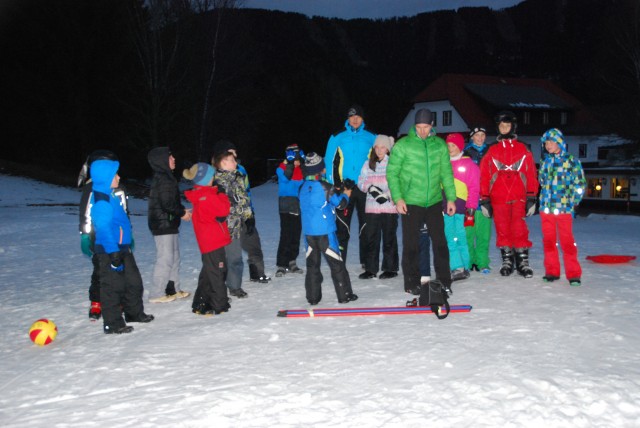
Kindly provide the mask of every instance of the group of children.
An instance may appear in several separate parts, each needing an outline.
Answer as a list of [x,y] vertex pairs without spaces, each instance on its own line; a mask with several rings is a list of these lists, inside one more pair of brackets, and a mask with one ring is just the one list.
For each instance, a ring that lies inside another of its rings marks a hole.
[[[446,141],[455,192],[455,203],[449,193],[443,200],[444,233],[446,237],[451,281],[469,278],[471,269],[489,274],[489,245],[492,217],[496,226],[496,242],[502,253],[501,275],[508,276],[515,270],[524,277],[531,277],[533,272],[528,263],[528,250],[531,246],[524,217],[534,214],[539,186],[544,253],[545,282],[560,279],[559,255],[556,244],[558,233],[563,253],[566,275],[572,285],[580,285],[581,271],[572,232],[573,210],[583,196],[585,181],[580,162],[568,154],[562,132],[552,128],[542,136],[543,154],[540,170],[536,171],[530,151],[517,139],[515,114],[504,112],[496,117],[498,142],[490,146],[485,143],[486,130],[480,126],[471,129],[469,145],[460,133],[448,134]],[[160,303],[190,296],[179,288],[178,273],[180,259],[177,237],[180,220],[192,221],[202,258],[202,266],[192,304],[193,313],[201,315],[219,314],[230,310],[228,294],[240,298],[248,296],[242,288],[243,250],[248,251],[251,280],[267,283],[259,238],[246,173],[240,172],[234,145],[226,141],[218,143],[211,164],[199,162],[183,172],[185,178],[192,181],[194,187],[183,194],[193,207],[191,211],[182,206],[176,179],[173,175],[175,160],[167,147],[152,149],[148,157],[155,174],[149,201],[149,227],[156,241],[157,256],[150,302]],[[285,159],[277,169],[281,231],[277,255],[277,277],[305,272],[297,266],[301,233],[306,247],[306,297],[309,304],[316,305],[322,300],[320,260],[324,257],[329,267],[338,302],[347,303],[358,298],[353,292],[337,235],[336,213],[346,208],[353,190],[350,186],[335,186],[327,181],[325,162],[318,153],[305,153],[294,143],[286,148]],[[118,162],[113,152],[96,151],[85,162],[83,182],[90,168],[91,182],[85,187],[80,212],[82,250],[93,258],[90,317],[97,320],[102,314],[105,333],[127,333],[133,330],[126,322],[151,322],[154,317],[145,313],[142,301],[142,280],[133,256],[133,239],[124,194],[119,189]],[[380,267],[380,248],[382,243],[382,280],[398,276],[398,211],[387,178],[387,167],[394,145],[393,138],[378,134],[358,178],[357,189],[365,195],[366,226],[364,240],[367,250],[361,257],[365,271],[358,277],[366,279],[375,277]]]

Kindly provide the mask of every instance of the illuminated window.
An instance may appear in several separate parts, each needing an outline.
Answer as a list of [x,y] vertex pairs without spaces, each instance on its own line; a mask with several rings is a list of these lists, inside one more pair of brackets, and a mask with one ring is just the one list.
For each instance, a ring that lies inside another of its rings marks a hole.
[[611,183],[610,192],[611,198],[620,199],[625,199],[628,197],[629,189],[629,182],[627,178],[620,178],[616,177],[611,179]]
[[604,184],[600,178],[589,178],[587,184],[587,197],[592,198],[602,198],[602,191]]

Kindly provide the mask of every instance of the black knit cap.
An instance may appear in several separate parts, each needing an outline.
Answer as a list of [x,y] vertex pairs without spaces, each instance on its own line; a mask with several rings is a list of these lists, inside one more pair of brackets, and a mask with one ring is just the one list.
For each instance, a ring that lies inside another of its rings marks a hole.
[[213,151],[213,155],[216,156],[227,152],[230,150],[237,150],[236,146],[235,146],[231,141],[222,139],[215,143]]
[[347,113],[347,117],[350,117],[356,115],[361,117],[364,118],[364,111],[362,107],[360,105],[354,104],[349,109]]
[[422,108],[417,111],[415,115],[415,124],[427,124],[432,125],[433,123],[433,116],[431,110],[430,110],[426,108]]

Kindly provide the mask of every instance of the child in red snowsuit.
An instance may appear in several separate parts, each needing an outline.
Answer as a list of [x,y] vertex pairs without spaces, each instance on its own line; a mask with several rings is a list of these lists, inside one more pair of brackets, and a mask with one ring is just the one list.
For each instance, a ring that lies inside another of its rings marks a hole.
[[516,133],[517,121],[514,113],[506,111],[498,114],[495,119],[498,129],[497,143],[490,147],[481,163],[480,188],[481,199],[480,205],[484,215],[488,217],[493,216],[496,230],[496,246],[500,248],[502,257],[501,276],[510,276],[516,267],[519,274],[526,278],[532,277],[533,273],[528,260],[528,251],[532,244],[529,238],[529,232],[524,217],[534,215],[536,206],[536,197],[539,185],[535,165],[532,154],[522,142],[518,141]]
[[230,307],[225,283],[226,261],[225,246],[232,242],[227,225],[226,219],[230,211],[230,202],[226,194],[219,192],[218,187],[212,187],[214,172],[214,168],[205,163],[199,163],[182,173],[184,177],[193,181],[195,186],[192,190],[185,191],[185,196],[193,205],[192,221],[197,240],[202,257],[202,267],[192,305],[192,312],[198,315],[220,314],[227,311]]

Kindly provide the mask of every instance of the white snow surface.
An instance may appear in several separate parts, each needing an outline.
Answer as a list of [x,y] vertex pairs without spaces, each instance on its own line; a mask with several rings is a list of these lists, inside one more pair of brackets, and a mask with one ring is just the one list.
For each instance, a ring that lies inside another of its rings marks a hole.
[[[93,265],[79,249],[78,224],[79,191],[13,176],[0,175],[0,326],[0,427],[423,427],[428,425],[467,427],[640,427],[640,295],[638,262],[615,265],[596,264],[583,258],[591,254],[637,254],[640,218],[621,215],[591,215],[575,219],[575,233],[583,269],[583,287],[570,287],[565,279],[544,284],[539,216],[528,219],[533,245],[531,255],[534,278],[502,277],[497,273],[499,250],[491,248],[493,274],[473,273],[469,280],[454,283],[451,304],[473,304],[471,313],[454,313],[443,321],[430,314],[357,317],[277,318],[278,309],[309,308],[304,296],[304,276],[292,274],[261,285],[244,280],[248,299],[234,299],[229,313],[207,318],[191,314],[191,298],[164,304],[145,304],[145,311],[157,317],[151,324],[136,324],[133,334],[104,335],[101,322],[88,321],[88,287]],[[348,304],[353,307],[402,306],[411,297],[403,292],[402,276],[389,280],[358,280],[357,241],[352,237],[347,265],[359,301]],[[268,274],[274,275],[279,230],[276,184],[270,183],[252,189]],[[135,255],[145,283],[149,284],[156,249],[146,223],[146,201],[131,199],[130,204],[136,242]],[[194,292],[201,262],[191,223],[181,226],[182,289]],[[40,317],[55,321],[60,331],[56,340],[45,348],[34,345],[27,336],[30,325]],[[323,297],[320,307],[339,307],[325,263]],[[304,268],[303,251],[297,262]]]

